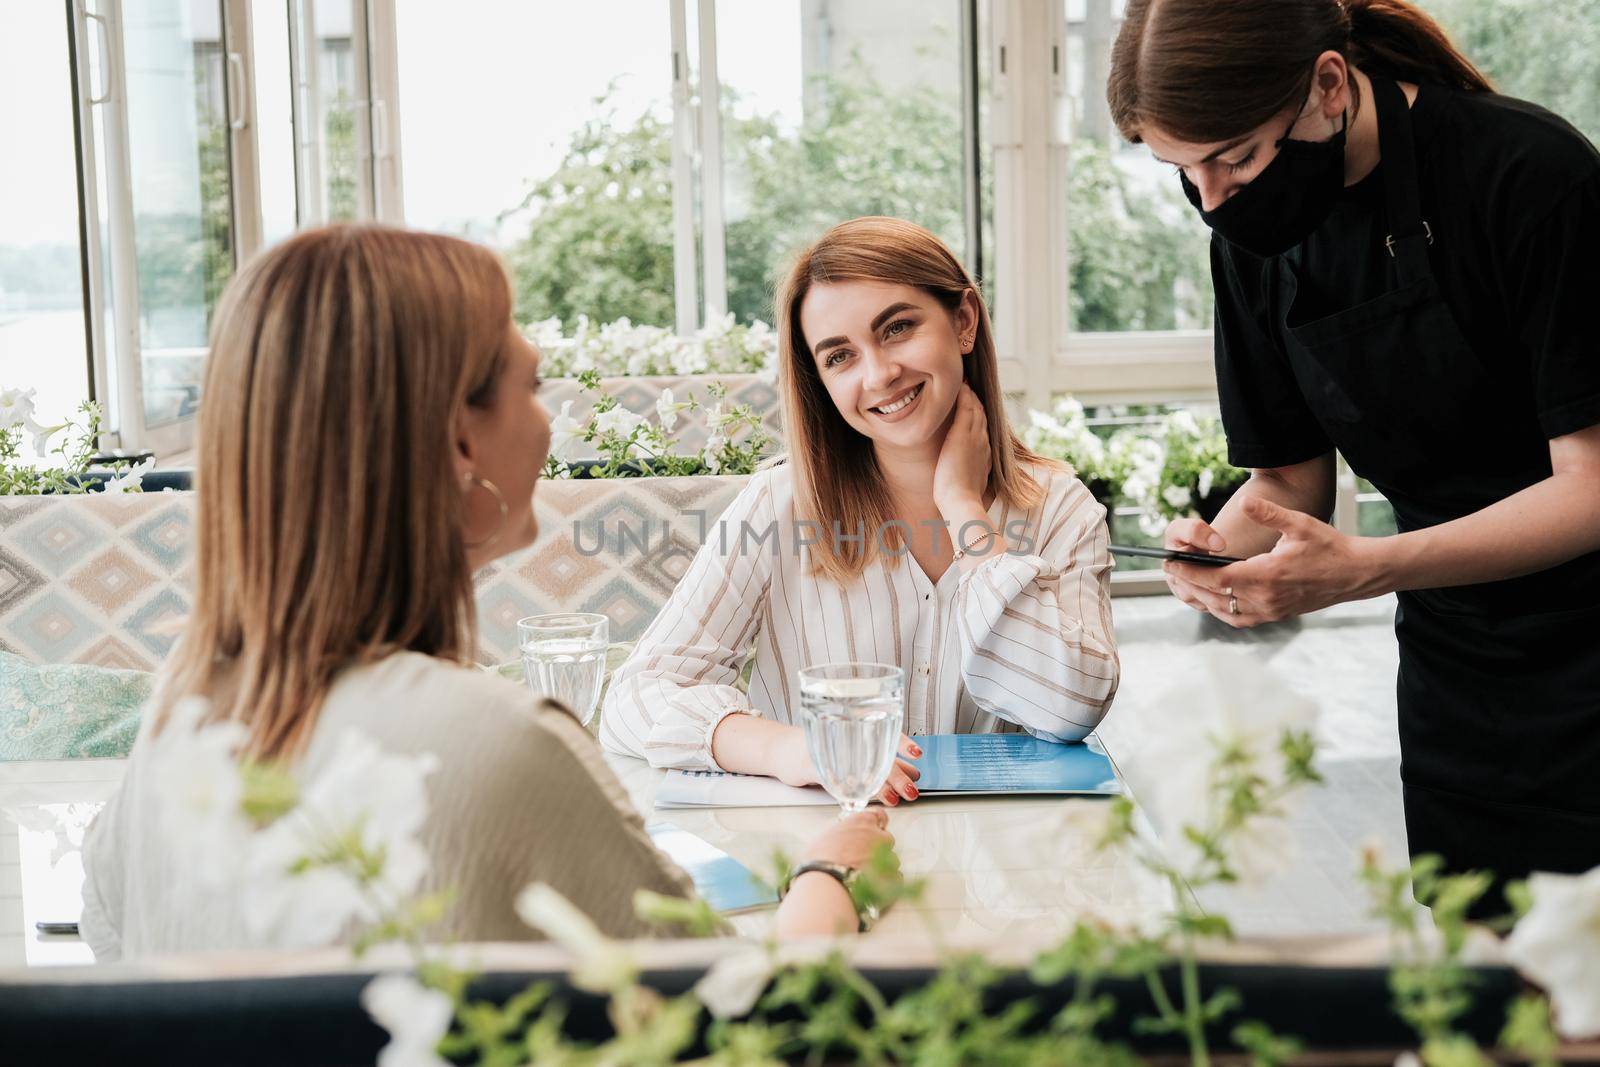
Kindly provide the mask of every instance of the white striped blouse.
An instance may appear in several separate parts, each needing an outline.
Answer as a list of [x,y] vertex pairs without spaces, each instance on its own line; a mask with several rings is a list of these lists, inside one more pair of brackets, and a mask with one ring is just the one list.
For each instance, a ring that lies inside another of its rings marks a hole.
[[[905,669],[908,734],[1026,732],[1051,740],[1077,741],[1096,728],[1112,701],[1120,677],[1109,602],[1110,559],[1104,510],[1071,472],[1053,467],[1029,468],[1045,489],[1041,503],[1023,513],[996,501],[988,515],[1011,547],[965,572],[953,563],[937,582],[931,582],[910,553],[881,554],[859,577],[843,585],[809,572],[809,540],[819,540],[817,529],[794,521],[791,468],[785,463],[757,473],[714,526],[676,590],[610,682],[599,731],[606,749],[647,759],[653,766],[720,770],[709,752],[712,733],[728,713],[754,713],[786,723],[800,722],[799,668],[836,661],[887,662]],[[753,645],[755,660],[747,691],[738,685]]]

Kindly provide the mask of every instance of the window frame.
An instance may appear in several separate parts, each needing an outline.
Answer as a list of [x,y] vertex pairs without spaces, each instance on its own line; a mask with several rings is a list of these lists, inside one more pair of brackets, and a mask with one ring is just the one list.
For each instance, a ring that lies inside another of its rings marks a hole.
[[[193,446],[197,413],[158,427],[146,424],[139,324],[139,276],[134,229],[122,0],[65,0],[72,63],[87,344],[90,355],[89,394],[106,409],[102,446],[154,451],[161,463],[180,462]],[[357,0],[353,5],[351,45],[357,80],[358,218],[403,223],[398,131],[398,82],[393,0]],[[255,58],[249,0],[207,0],[217,5],[221,37],[234,270],[250,259],[264,245],[255,104]],[[291,33],[290,70],[298,228],[317,223],[320,198],[307,195],[319,178],[317,139],[302,140],[308,113],[313,110],[315,0],[283,0]]]

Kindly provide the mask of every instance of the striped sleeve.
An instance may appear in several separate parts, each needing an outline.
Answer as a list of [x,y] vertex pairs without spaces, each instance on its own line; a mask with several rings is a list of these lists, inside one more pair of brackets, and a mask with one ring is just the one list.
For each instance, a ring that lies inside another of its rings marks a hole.
[[1017,541],[1009,552],[985,561],[963,576],[953,604],[965,687],[977,707],[1049,741],[1078,741],[1092,731],[1103,718],[1117,690],[1119,670],[1109,603],[1110,554],[1104,510],[1074,476],[1059,472],[1051,477],[1031,546]]
[[755,713],[745,692],[736,686],[742,666],[754,643],[757,623],[768,593],[778,543],[769,472],[756,475],[715,524],[671,596],[612,679],[605,700],[600,727],[601,741],[608,750],[648,760],[654,767],[718,769],[710,750],[711,737],[723,718],[732,713]]

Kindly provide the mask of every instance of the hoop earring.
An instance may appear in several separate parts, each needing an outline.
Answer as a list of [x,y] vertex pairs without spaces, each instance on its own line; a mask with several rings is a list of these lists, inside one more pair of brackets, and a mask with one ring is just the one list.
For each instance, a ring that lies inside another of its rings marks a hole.
[[494,483],[478,476],[470,471],[465,477],[466,495],[469,496],[473,488],[481,487],[491,493],[497,504],[499,511],[499,521],[493,532],[485,539],[475,542],[463,540],[464,546],[470,549],[484,548],[494,543],[501,534],[509,514],[508,506],[502,493]]

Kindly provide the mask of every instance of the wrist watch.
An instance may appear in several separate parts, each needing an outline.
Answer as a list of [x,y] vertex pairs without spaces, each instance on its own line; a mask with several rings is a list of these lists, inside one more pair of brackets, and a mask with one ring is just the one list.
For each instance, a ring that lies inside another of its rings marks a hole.
[[794,881],[804,874],[815,871],[827,874],[836,879],[847,892],[858,919],[858,932],[864,932],[879,918],[879,907],[861,902],[854,891],[854,887],[858,873],[857,869],[825,860],[812,860],[793,868],[778,889],[779,901],[785,898]]

